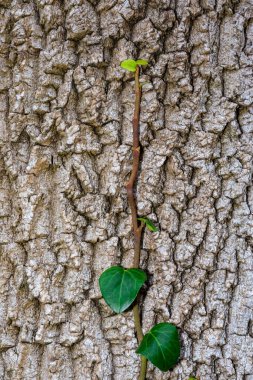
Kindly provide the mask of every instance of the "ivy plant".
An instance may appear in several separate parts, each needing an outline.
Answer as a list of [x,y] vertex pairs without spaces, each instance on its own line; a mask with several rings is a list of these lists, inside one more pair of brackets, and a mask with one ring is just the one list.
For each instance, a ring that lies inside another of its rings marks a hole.
[[146,273],[139,268],[140,261],[141,241],[142,234],[145,227],[152,232],[157,232],[159,228],[146,216],[139,216],[136,202],[134,194],[135,186],[139,170],[140,156],[139,128],[140,108],[142,91],[142,87],[140,83],[140,68],[149,64],[146,60],[142,59],[135,60],[128,59],[120,63],[120,67],[135,74],[135,100],[133,120],[133,142],[132,149],[133,153],[132,170],[126,186],[128,202],[131,213],[134,239],[134,256],[132,268],[124,268],[120,266],[113,266],[105,270],[101,275],[99,279],[99,284],[102,295],[108,306],[116,313],[122,313],[132,305],[135,327],[139,346],[135,352],[141,355],[141,364],[139,380],[146,380],[147,360],[162,371],[167,371],[173,367],[178,361],[180,354],[180,344],[178,330],[174,325],[166,322],[159,323],[152,327],[150,331],[143,335],[141,323],[141,318],[138,303],[138,294],[141,288],[147,279]]
[[149,230],[153,232],[157,232],[158,230],[158,229],[150,219],[146,217],[140,217],[136,219],[144,223],[148,229]]
[[147,276],[145,272],[139,269],[131,268],[133,269],[125,269],[119,266],[114,266],[104,271],[102,275],[100,276],[99,283],[102,295],[107,304],[111,307],[111,309],[117,313],[120,313],[124,311],[132,304],[136,297],[140,289],[144,283],[147,279]]
[[159,323],[152,328],[144,337],[136,352],[143,355],[153,363],[158,368],[163,371],[167,371],[175,365],[177,361],[180,354],[180,349],[178,333],[177,328],[173,325],[169,323]]

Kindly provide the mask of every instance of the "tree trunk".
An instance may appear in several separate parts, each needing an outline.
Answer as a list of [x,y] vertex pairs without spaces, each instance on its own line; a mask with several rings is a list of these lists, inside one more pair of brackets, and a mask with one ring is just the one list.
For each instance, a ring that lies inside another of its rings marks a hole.
[[180,362],[171,372],[162,373],[149,363],[147,380],[187,380],[190,374],[202,380],[253,379],[253,252],[253,208],[252,165],[253,150],[252,71],[253,4],[251,0],[47,0],[0,0],[0,179],[0,380],[137,380],[140,359],[135,352],[137,344],[131,310],[119,315],[114,314],[102,299],[98,286],[98,279],[103,270],[116,263],[130,268],[133,257],[133,241],[130,216],[125,185],[131,171],[132,157],[131,145],[134,98],[133,75],[120,69],[119,62],[128,58],[143,58],[149,60],[149,66],[141,75],[144,84],[141,111],[140,138],[142,147],[141,170],[138,178],[137,193],[139,216],[147,216],[160,226],[159,234],[145,231],[142,247],[141,267],[149,273],[149,280],[141,305],[144,333],[158,322],[167,321],[176,324],[180,330],[182,349]]

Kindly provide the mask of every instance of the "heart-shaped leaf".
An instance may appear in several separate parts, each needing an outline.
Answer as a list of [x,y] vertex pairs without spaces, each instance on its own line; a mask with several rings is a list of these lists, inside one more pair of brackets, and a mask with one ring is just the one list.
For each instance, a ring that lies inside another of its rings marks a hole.
[[121,62],[120,66],[125,69],[132,72],[135,72],[136,70],[137,65],[146,65],[149,63],[145,60],[141,59],[136,61],[131,59],[128,59]]
[[101,292],[104,299],[111,309],[117,313],[120,313],[127,309],[134,301],[141,287],[147,279],[147,276],[145,272],[139,269],[132,268],[130,269],[125,269],[119,266],[113,266],[103,272],[99,279],[99,283]]
[[140,221],[144,222],[149,230],[153,232],[157,232],[158,230],[158,229],[150,219],[146,217],[139,217],[141,218],[136,218]]
[[149,360],[157,367],[162,371],[167,371],[174,366],[177,362],[180,355],[180,347],[179,336],[177,328],[173,325],[169,323],[159,323],[152,328],[144,337],[136,352],[144,356]]

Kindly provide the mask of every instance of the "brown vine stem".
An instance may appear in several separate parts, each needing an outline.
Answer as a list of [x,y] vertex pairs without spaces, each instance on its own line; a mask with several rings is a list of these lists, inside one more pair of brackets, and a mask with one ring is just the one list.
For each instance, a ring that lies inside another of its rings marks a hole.
[[[137,209],[136,202],[134,194],[134,188],[138,173],[140,157],[139,132],[140,102],[141,104],[141,86],[139,80],[140,71],[140,67],[137,65],[135,73],[135,105],[133,121],[133,158],[132,171],[128,182],[126,185],[128,200],[129,205],[131,210],[132,222],[134,237],[134,251],[133,268],[139,268],[140,259],[141,241],[141,237],[142,233],[143,225],[142,223],[138,224],[137,215]],[[143,337],[140,315],[138,304],[133,307],[134,322],[137,335],[138,342],[140,343]],[[147,363],[147,359],[143,356],[141,356],[141,365],[140,374],[138,380],[145,380],[146,376]]]

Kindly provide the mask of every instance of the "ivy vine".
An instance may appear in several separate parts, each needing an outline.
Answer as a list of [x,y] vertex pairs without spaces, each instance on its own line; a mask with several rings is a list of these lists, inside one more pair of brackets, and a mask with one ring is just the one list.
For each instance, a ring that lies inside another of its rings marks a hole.
[[113,266],[105,270],[101,275],[99,279],[99,284],[102,295],[105,301],[112,310],[117,313],[122,313],[134,303],[133,308],[135,328],[139,345],[135,353],[141,354],[141,364],[139,380],[145,380],[147,368],[147,360],[162,371],[167,371],[173,367],[178,361],[180,354],[180,344],[178,330],[174,325],[166,322],[159,323],[152,327],[150,331],[143,335],[140,315],[138,303],[134,302],[141,288],[147,279],[147,275],[143,270],[139,269],[141,245],[141,239],[144,226],[153,232],[157,232],[158,228],[154,224],[147,216],[138,216],[138,212],[134,192],[136,179],[138,174],[140,158],[139,127],[140,109],[142,89],[139,79],[141,66],[145,66],[149,63],[143,59],[136,60],[128,59],[120,63],[122,68],[135,73],[135,103],[133,121],[133,158],[131,175],[126,185],[128,203],[131,211],[132,223],[134,238],[134,256],[132,268],[127,269],[120,266]]

